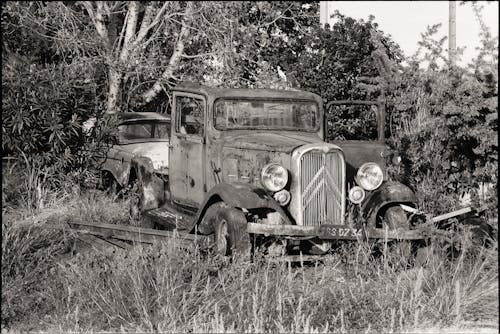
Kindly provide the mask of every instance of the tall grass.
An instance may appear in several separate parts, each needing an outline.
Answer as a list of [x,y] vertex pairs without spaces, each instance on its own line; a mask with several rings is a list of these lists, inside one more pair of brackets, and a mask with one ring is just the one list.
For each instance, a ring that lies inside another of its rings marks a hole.
[[465,252],[452,262],[447,260],[438,244],[424,267],[407,268],[409,256],[409,244],[379,245],[383,255],[374,257],[373,246],[366,243],[341,243],[334,254],[322,263],[300,266],[285,262],[275,263],[257,257],[254,262],[240,260],[214,268],[216,261],[193,247],[186,247],[173,241],[152,246],[137,246],[126,252],[82,252],[65,260],[60,256],[71,249],[75,237],[62,231],[45,228],[45,223],[53,224],[71,219],[110,223],[125,223],[128,218],[127,202],[115,202],[98,191],[68,196],[61,200],[46,201],[45,207],[36,211],[38,224],[19,223],[21,215],[10,209],[2,214],[2,326],[22,330],[34,330],[90,332],[100,330],[124,332],[313,332],[400,332],[420,328],[449,326],[477,322],[498,323],[498,270],[497,241],[489,248],[480,248],[475,254]]
[[426,267],[403,270],[408,259],[395,250],[385,257],[373,258],[366,244],[348,245],[340,248],[338,253],[326,263],[303,267],[258,260],[253,263],[238,261],[214,272],[212,264],[194,249],[185,249],[175,242],[148,247],[137,247],[127,254],[113,253],[94,254],[88,253],[74,258],[57,272],[61,286],[52,294],[61,296],[58,309],[49,323],[57,323],[68,329],[83,331],[93,329],[117,331],[204,332],[398,332],[424,326],[448,326],[466,321],[498,320],[498,261],[495,249],[483,249],[478,257],[462,256],[453,263],[447,262],[437,255],[430,258]]
[[[38,302],[53,305],[36,315],[42,320],[41,327],[82,332],[96,330],[127,332],[208,332],[212,333],[237,332],[399,332],[425,326],[440,327],[471,321],[498,321],[498,263],[496,248],[481,250],[478,257],[462,256],[452,263],[445,260],[436,252],[424,267],[405,269],[407,261],[405,245],[399,245],[384,256],[375,258],[368,244],[344,244],[326,263],[306,266],[294,266],[289,263],[275,263],[258,259],[254,262],[237,261],[214,271],[213,262],[195,248],[186,248],[173,241],[148,247],[136,247],[126,253],[107,252],[79,254],[63,264],[48,260],[40,264],[50,275],[39,275],[39,282],[43,287],[43,299]],[[12,262],[25,263],[27,258],[20,258],[10,254]],[[18,300],[24,300],[31,295],[17,292]],[[51,258],[49,254],[40,254],[41,258]],[[23,281],[30,279],[28,274]]]

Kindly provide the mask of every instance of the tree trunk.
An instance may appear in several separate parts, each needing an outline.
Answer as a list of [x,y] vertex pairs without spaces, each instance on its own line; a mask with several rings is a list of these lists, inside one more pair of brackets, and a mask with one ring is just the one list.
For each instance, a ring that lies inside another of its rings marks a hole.
[[109,114],[113,114],[118,112],[118,99],[120,95],[121,83],[122,79],[122,75],[119,70],[116,70],[112,65],[109,70],[109,87],[107,101],[107,108],[106,112]]

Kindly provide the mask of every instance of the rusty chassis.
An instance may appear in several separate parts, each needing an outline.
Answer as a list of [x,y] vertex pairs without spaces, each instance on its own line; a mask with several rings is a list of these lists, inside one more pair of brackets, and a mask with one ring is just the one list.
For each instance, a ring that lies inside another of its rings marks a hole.
[[343,225],[327,224],[312,226],[283,225],[251,223],[247,223],[247,233],[260,234],[266,236],[278,236],[291,239],[305,239],[316,238],[327,240],[355,240],[360,241],[372,239],[395,240],[423,240],[427,239],[431,236],[429,228],[440,228],[440,224],[445,222],[453,218],[462,218],[472,215],[476,215],[486,209],[484,208],[475,209],[471,207],[462,208],[448,213],[433,217],[428,216],[416,209],[405,206],[405,210],[409,210],[414,214],[425,217],[426,223],[420,225],[413,229],[402,228],[398,229],[376,228],[365,226],[360,228]]
[[417,230],[399,229],[393,230],[378,228],[371,228],[367,227],[359,228],[349,227],[342,225],[325,224],[317,226],[278,225],[251,223],[247,223],[247,232],[253,234],[260,234],[266,236],[279,236],[292,239],[311,239],[316,237],[320,239],[329,240],[341,239],[348,240],[355,240],[359,241],[371,239],[418,240],[424,239],[428,237],[424,230]]

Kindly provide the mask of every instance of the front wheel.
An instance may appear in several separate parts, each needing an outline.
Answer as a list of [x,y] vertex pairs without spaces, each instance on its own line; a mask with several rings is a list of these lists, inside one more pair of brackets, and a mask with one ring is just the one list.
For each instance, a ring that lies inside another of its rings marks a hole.
[[409,229],[409,223],[405,211],[398,205],[392,206],[386,209],[385,214],[384,212],[383,220],[389,229],[392,230],[400,228]]
[[214,252],[221,256],[235,258],[236,256],[240,258],[249,258],[251,251],[251,244],[250,237],[246,230],[247,221],[243,213],[235,208],[225,207],[220,207],[215,218],[214,235]]

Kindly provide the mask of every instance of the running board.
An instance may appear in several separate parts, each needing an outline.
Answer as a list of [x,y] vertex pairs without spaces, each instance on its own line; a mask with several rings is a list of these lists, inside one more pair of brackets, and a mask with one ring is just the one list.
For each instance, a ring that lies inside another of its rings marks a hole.
[[174,230],[185,231],[189,227],[192,220],[192,216],[179,212],[172,208],[168,207],[163,207],[154,209],[144,212],[143,215],[147,218],[158,224],[163,226],[170,230]]

